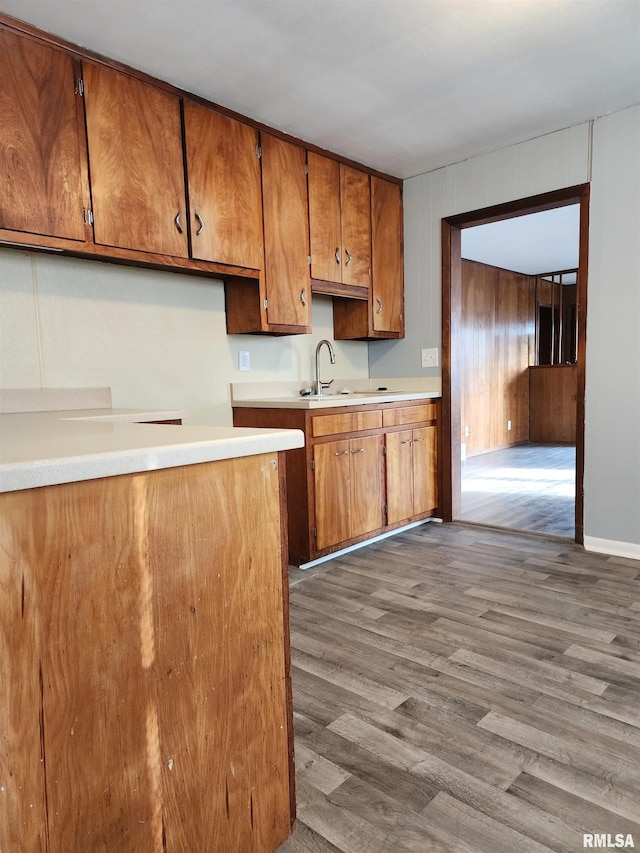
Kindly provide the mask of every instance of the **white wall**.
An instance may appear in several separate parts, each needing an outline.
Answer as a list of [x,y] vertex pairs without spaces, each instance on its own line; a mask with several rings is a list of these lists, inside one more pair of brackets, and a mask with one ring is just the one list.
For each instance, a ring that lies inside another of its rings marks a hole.
[[[333,340],[331,299],[314,296],[312,310],[313,334],[277,338],[257,336],[226,336],[223,283],[198,277],[2,248],[0,252],[0,387],[111,387],[113,404],[118,407],[165,407],[207,410],[208,419],[224,425],[232,424],[228,383],[246,381],[308,381],[312,379],[315,345],[323,336]],[[367,343],[358,342],[336,342],[335,377],[368,377]],[[251,351],[251,372],[238,372],[238,350]]]
[[[615,553],[625,553],[640,558],[640,398],[640,105],[597,120],[594,127],[589,260],[589,288],[587,318],[585,453],[585,546],[614,553],[611,543],[616,543]],[[625,543],[635,544],[637,548],[625,548]]]
[[640,105],[597,120],[593,125],[587,123],[406,180],[404,184],[406,338],[397,342],[377,342],[369,347],[371,377],[431,375],[440,371],[420,368],[420,348],[441,346],[441,218],[496,204],[591,181],[591,207],[586,386],[585,509],[585,544],[590,548],[640,557],[640,254]]

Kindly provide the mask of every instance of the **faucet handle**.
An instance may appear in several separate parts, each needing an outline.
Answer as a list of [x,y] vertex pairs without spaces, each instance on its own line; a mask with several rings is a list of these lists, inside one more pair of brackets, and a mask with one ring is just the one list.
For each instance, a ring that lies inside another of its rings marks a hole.
[[327,382],[322,382],[321,380],[320,384],[322,387],[323,388],[327,388],[331,386],[333,384],[334,380],[335,379],[331,379],[331,380]]

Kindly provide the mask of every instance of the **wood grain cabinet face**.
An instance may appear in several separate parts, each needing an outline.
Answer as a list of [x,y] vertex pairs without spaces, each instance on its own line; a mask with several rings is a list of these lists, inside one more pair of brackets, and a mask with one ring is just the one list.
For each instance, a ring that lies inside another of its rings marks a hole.
[[267,304],[266,315],[269,326],[290,327],[290,331],[310,332],[311,309],[309,254],[308,198],[306,172],[306,154],[303,148],[267,134],[261,134],[262,158],[263,206],[265,243],[264,275]]
[[83,208],[89,208],[89,198],[82,98],[75,92],[80,67],[69,54],[0,28],[0,228],[79,241],[84,241],[91,230],[85,227]]
[[258,145],[258,131],[236,120],[189,101],[184,101],[184,116],[188,189],[191,220],[191,256],[197,259],[261,270],[263,261],[263,231],[261,173]]
[[308,156],[309,186],[309,213],[311,257],[311,274],[314,279],[369,288],[370,284],[371,266],[371,232],[369,176],[365,173],[309,151]]
[[177,96],[111,68],[87,62],[84,66],[85,105],[93,206],[95,242],[103,245],[186,258],[188,251],[180,100]]
[[398,432],[390,432],[386,434],[386,450],[387,520],[388,524],[395,524],[429,512],[437,507],[437,428],[436,425]]
[[402,205],[401,189],[398,185],[373,176],[371,180],[373,283],[373,330],[377,332],[397,332],[404,335],[403,230]]
[[316,546],[319,551],[381,528],[382,518],[381,436],[376,435],[360,438],[343,440],[315,445],[314,452],[315,512]]
[[4,708],[0,758],[5,789],[0,798],[0,850],[15,851],[154,853],[161,850],[272,853],[290,833],[292,820],[292,732],[287,598],[282,559],[278,455],[263,455],[0,494],[0,642],[0,707]]

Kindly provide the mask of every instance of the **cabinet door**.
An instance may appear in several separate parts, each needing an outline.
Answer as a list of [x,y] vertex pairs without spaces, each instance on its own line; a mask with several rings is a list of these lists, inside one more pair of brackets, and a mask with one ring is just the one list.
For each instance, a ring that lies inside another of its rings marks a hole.
[[342,239],[342,282],[346,284],[369,287],[371,266],[371,215],[369,177],[366,173],[341,164],[340,170],[341,235]]
[[179,97],[105,66],[85,62],[84,69],[86,119],[94,219],[94,235],[97,243],[147,252],[187,257],[187,230]]
[[350,456],[350,539],[378,529],[382,527],[381,449],[382,436],[376,435],[357,439],[353,439],[349,442]]
[[191,219],[191,253],[194,258],[261,270],[263,235],[261,179],[260,162],[258,158],[258,133],[254,128],[190,101],[184,101],[184,112],[188,189]]
[[350,449],[348,439],[324,444],[317,444],[314,449],[315,471],[315,525],[317,529],[316,546],[319,551],[350,538],[350,500],[349,485]]
[[68,54],[0,28],[0,228],[85,241],[83,207],[89,208],[85,141],[79,131],[83,125],[82,98],[75,94],[76,79],[73,60]]
[[413,515],[413,477],[412,430],[386,433],[387,465],[386,479],[387,489],[387,524],[393,524],[408,519]]
[[265,240],[265,279],[268,304],[267,317],[269,325],[310,328],[310,289],[308,204],[306,167],[306,152],[300,147],[267,134],[262,134],[263,205]]
[[336,161],[309,151],[308,157],[309,226],[310,232],[311,274],[312,278],[339,283],[342,281],[342,250],[340,200],[340,164]]
[[373,176],[371,180],[372,237],[373,331],[404,333],[403,313],[404,295],[403,270],[403,228],[401,187],[398,185]]
[[437,484],[437,426],[430,426],[413,430],[413,515],[418,515],[435,509],[438,503]]

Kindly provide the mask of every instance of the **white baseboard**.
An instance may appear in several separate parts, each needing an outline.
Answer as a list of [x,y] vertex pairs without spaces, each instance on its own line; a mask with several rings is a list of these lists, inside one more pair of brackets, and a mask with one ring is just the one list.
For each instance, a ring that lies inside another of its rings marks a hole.
[[640,544],[624,542],[585,536],[584,541],[585,550],[622,557],[640,560]]
[[348,553],[402,532],[429,522],[441,522],[443,519],[432,517],[420,520],[378,535],[374,537],[340,550],[306,563],[301,564],[299,568],[303,570],[309,569],[326,561],[340,557]]

